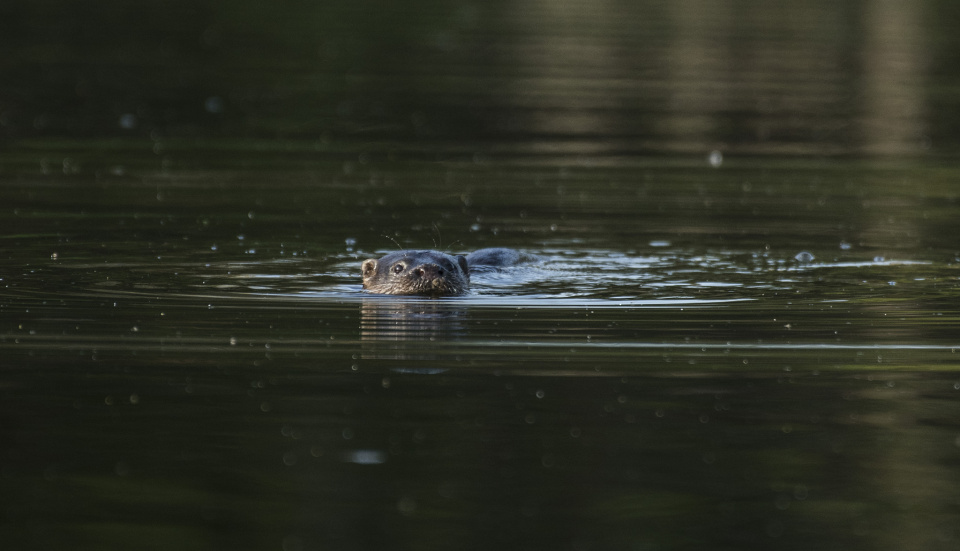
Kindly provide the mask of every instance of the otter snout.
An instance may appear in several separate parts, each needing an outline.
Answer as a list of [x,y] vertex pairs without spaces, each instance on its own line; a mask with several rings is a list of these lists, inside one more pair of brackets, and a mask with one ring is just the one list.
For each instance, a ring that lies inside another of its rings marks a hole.
[[413,273],[417,276],[424,279],[435,279],[444,277],[445,273],[444,269],[438,265],[434,264],[424,264],[414,268]]
[[439,290],[450,285],[450,282],[446,281],[447,271],[437,264],[422,264],[412,269],[411,272],[412,277],[420,279],[418,285],[425,289],[434,289]]

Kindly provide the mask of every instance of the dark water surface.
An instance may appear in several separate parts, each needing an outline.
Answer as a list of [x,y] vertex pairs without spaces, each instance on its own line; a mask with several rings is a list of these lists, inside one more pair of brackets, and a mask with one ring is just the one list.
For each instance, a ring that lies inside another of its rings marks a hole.
[[[269,12],[256,2],[146,2],[136,11],[122,3],[10,2],[0,10],[0,323],[0,549],[357,550],[375,549],[728,550],[953,550],[960,542],[960,144],[956,11],[949,2],[919,2],[626,2],[416,3],[412,6],[296,2]],[[538,254],[542,263],[474,276],[467,296],[433,300],[361,293],[360,262],[403,246],[462,253],[496,245]]]
[[[0,292],[5,518],[3,537],[19,546],[121,547],[148,540],[156,547],[209,549],[531,548],[616,549],[729,548],[951,548],[957,544],[960,440],[960,270],[956,242],[960,212],[950,169],[872,168],[845,163],[716,169],[704,166],[545,167],[410,163],[365,166],[346,175],[340,163],[291,172],[218,170],[93,177],[8,176],[2,189],[5,265]],[[408,246],[430,246],[441,237],[451,251],[500,244],[542,254],[542,264],[476,276],[470,296],[435,301],[361,294],[359,261],[395,248],[385,234]]]

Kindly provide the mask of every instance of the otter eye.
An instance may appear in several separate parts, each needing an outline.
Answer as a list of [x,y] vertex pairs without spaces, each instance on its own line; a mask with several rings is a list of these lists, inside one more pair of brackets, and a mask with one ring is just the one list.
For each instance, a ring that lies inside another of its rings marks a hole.
[[394,265],[393,269],[393,273],[398,274],[404,271],[404,265],[397,263],[399,264]]

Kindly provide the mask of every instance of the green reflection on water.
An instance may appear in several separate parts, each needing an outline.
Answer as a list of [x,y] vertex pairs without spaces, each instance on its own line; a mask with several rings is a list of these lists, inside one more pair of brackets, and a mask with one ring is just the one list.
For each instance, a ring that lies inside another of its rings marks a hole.
[[297,140],[325,148],[346,138],[356,143],[387,142],[415,150],[567,155],[674,153],[705,155],[710,151],[771,154],[953,155],[957,141],[955,9],[947,2],[875,3],[814,1],[794,6],[756,2],[730,4],[696,1],[683,8],[652,2],[581,3],[440,2],[421,0],[399,6],[389,2],[296,2],[267,8],[257,2],[148,2],[134,10],[122,2],[7,2],[1,39],[8,63],[0,130],[8,138],[150,138],[157,143],[181,139]]
[[[0,538],[5,548],[350,549],[769,549],[954,549],[957,539],[958,247],[956,10],[944,2],[687,3],[295,3],[277,7],[245,2],[52,2],[6,2],[0,12],[5,77],[0,86],[0,373]],[[543,254],[543,267],[475,278],[475,295],[448,301],[379,301],[359,293],[358,262],[394,248],[395,244],[463,251],[505,245]]]

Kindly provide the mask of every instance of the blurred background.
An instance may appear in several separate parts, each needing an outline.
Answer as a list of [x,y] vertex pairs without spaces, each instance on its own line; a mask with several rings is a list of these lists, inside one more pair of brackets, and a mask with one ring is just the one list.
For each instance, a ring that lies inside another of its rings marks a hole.
[[5,148],[63,140],[109,148],[121,142],[145,148],[249,146],[318,153],[360,148],[374,152],[521,155],[627,155],[702,154],[714,150],[744,154],[954,156],[960,133],[960,4],[944,0],[819,0],[787,2],[688,0],[354,1],[144,0],[7,0],[0,5],[0,132]]

